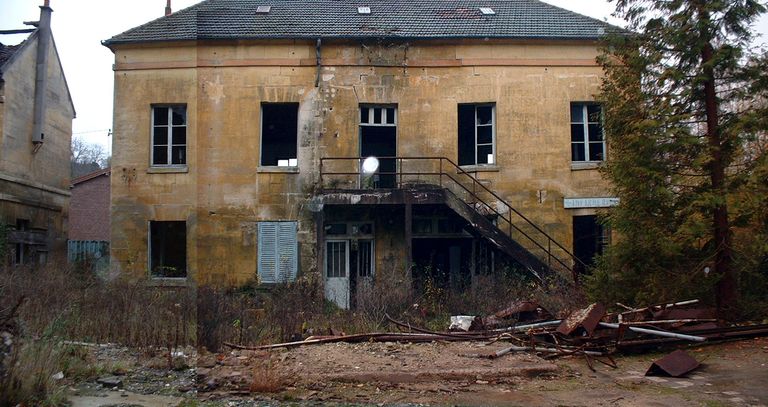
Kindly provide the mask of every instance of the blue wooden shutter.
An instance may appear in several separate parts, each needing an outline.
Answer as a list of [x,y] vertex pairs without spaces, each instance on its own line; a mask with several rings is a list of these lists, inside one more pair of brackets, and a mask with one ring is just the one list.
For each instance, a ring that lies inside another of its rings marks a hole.
[[297,274],[297,222],[279,222],[278,225],[277,249],[278,265],[277,277],[279,282],[295,281]]
[[258,275],[260,283],[276,283],[277,255],[277,234],[278,222],[260,222],[258,226]]

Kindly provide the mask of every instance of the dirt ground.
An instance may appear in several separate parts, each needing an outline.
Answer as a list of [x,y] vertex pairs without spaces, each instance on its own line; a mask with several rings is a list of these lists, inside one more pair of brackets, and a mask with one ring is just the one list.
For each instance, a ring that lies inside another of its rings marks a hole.
[[[502,343],[487,345],[478,342],[409,344],[381,343],[312,345],[288,350],[263,351],[235,351],[222,354],[197,355],[195,369],[148,375],[141,363],[135,363],[122,379],[122,389],[113,390],[91,383],[74,385],[78,395],[71,398],[74,406],[198,406],[238,406],[291,403],[318,405],[334,404],[383,405],[547,405],[570,406],[768,406],[768,338],[689,348],[689,353],[702,363],[701,367],[683,378],[645,377],[644,373],[653,361],[663,356],[668,352],[616,357],[616,369],[595,362],[592,372],[583,358],[573,357],[548,360],[529,354],[509,354],[495,360],[483,359],[470,356],[494,351],[507,345]],[[186,378],[195,374],[196,390],[190,390]]]

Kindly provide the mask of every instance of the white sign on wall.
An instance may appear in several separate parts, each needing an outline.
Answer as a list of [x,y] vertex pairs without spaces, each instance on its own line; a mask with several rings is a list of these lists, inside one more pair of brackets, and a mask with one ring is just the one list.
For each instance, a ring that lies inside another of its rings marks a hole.
[[567,209],[592,208],[603,208],[616,206],[619,202],[619,198],[611,197],[602,197],[598,198],[564,198],[564,208]]

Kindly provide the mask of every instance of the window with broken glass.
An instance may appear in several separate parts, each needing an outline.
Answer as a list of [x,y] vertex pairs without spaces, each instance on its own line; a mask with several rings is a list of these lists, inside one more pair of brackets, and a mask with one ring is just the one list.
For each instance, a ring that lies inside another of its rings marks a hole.
[[484,104],[458,104],[458,157],[459,165],[492,165],[496,163],[495,105],[491,103]]
[[150,221],[149,228],[149,241],[150,276],[156,278],[186,278],[187,274],[186,226],[186,221]]
[[298,117],[299,103],[263,103],[261,107],[261,144],[260,165],[276,167],[298,167],[297,151]]
[[151,162],[152,166],[186,166],[187,162],[186,158],[187,136],[187,113],[185,105],[152,106],[152,139]]
[[595,103],[571,103],[571,128],[572,162],[599,162],[605,160],[605,141],[603,133],[602,118],[602,109],[600,105]]

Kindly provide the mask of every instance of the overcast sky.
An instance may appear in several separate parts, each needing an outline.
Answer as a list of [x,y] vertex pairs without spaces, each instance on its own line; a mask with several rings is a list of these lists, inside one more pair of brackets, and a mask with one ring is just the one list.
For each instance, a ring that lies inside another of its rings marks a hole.
[[[54,11],[52,18],[52,28],[68,82],[77,113],[73,126],[74,134],[85,138],[89,141],[103,145],[108,150],[111,146],[111,141],[107,134],[112,125],[113,79],[112,65],[113,55],[110,50],[101,45],[100,41],[163,15],[165,0],[126,0],[122,1],[66,0],[51,0],[51,6]],[[0,0],[0,29],[25,28],[22,21],[33,21],[39,18],[39,7],[43,0]],[[549,3],[621,26],[620,21],[609,17],[614,7],[605,0],[543,0]],[[172,6],[175,11],[197,3],[201,0],[172,0]],[[0,42],[7,45],[21,42],[26,36],[0,35]],[[760,33],[768,33],[768,16],[763,16],[756,28]],[[764,43],[765,37],[758,42]]]

